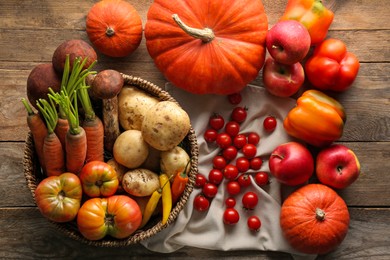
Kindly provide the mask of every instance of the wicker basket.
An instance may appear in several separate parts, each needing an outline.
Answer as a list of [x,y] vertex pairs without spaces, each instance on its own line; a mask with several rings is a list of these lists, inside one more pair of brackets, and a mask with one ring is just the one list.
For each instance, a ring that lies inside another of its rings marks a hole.
[[[87,244],[102,247],[119,247],[134,244],[139,242],[154,235],[174,222],[180,212],[186,203],[191,192],[192,192],[195,180],[195,176],[198,171],[197,167],[198,163],[198,149],[196,137],[194,130],[191,128],[183,143],[185,148],[191,157],[191,167],[189,175],[189,181],[181,198],[174,206],[166,224],[162,225],[161,221],[161,216],[157,216],[151,219],[143,229],[137,231],[130,236],[124,239],[117,239],[107,236],[101,240],[93,241],[84,238],[78,230],[77,225],[75,220],[67,223],[59,223],[48,221],[54,223],[54,226],[66,235],[71,238]],[[29,132],[26,139],[24,154],[24,172],[28,186],[34,199],[35,199],[35,191],[40,181],[44,178],[35,153],[34,145],[31,133]],[[160,100],[167,100],[177,102],[170,94],[159,87],[147,81],[137,77],[128,76],[123,74],[125,85],[129,85],[134,86],[156,97]]]

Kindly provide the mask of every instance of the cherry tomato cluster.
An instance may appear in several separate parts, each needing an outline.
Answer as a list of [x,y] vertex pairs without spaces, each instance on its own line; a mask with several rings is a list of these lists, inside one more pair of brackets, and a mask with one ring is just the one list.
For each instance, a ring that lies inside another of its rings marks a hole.
[[[220,153],[213,158],[212,163],[212,167],[207,176],[201,173],[197,173],[195,186],[203,191],[194,198],[194,208],[199,211],[207,211],[213,198],[216,196],[221,183],[225,180],[225,186],[228,196],[225,201],[226,208],[223,215],[223,220],[225,224],[232,225],[238,222],[240,218],[239,212],[235,208],[236,204],[236,196],[246,188],[252,185],[252,176],[257,185],[262,186],[269,184],[268,173],[260,170],[263,163],[262,157],[257,156],[257,146],[259,145],[261,137],[255,132],[245,133],[240,133],[241,124],[247,119],[247,107],[235,106],[231,112],[229,120],[226,121],[220,114],[214,114],[209,118],[208,128],[204,134],[205,141],[211,145],[215,145],[220,149]],[[241,206],[249,213],[257,206],[259,199],[257,193],[250,191],[246,191],[243,195],[241,201]],[[256,231],[260,230],[261,222],[258,216],[248,214],[247,223],[249,229]],[[236,105],[241,102],[241,96],[235,94],[228,97],[231,104]],[[272,131],[272,125],[263,121],[263,128],[268,132]]]

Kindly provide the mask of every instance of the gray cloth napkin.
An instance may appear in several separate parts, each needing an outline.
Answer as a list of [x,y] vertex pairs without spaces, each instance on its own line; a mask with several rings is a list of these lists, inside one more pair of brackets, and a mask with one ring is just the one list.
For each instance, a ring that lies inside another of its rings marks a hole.
[[[314,259],[316,256],[308,256],[300,254],[293,249],[283,237],[279,222],[279,216],[282,198],[291,191],[282,186],[270,175],[270,186],[260,187],[255,184],[253,178],[251,186],[242,190],[235,198],[237,203],[235,207],[240,212],[240,220],[236,225],[228,226],[224,224],[222,218],[225,207],[224,201],[228,196],[225,186],[225,181],[220,184],[217,195],[211,202],[210,209],[206,212],[199,212],[193,209],[193,198],[202,191],[195,187],[187,203],[175,222],[152,237],[141,242],[149,250],[166,253],[175,251],[185,246],[214,250],[249,250],[278,251],[290,253],[297,259]],[[262,157],[263,164],[260,170],[269,172],[268,163],[268,158],[270,154],[278,145],[293,140],[285,132],[283,128],[283,120],[289,110],[295,106],[295,100],[288,98],[280,98],[270,95],[264,88],[251,85],[249,85],[241,92],[242,102],[238,105],[247,107],[247,120],[241,124],[240,133],[256,132],[261,136],[257,155]],[[199,147],[199,172],[207,176],[212,167],[212,158],[217,155],[220,151],[215,144],[207,144],[202,136],[208,127],[208,120],[213,113],[218,113],[228,120],[231,112],[235,105],[230,104],[226,96],[210,95],[194,95],[175,87],[168,83],[166,89],[180,104],[187,112],[191,119],[191,123],[196,133]],[[259,196],[258,206],[253,210],[244,210],[241,204],[241,196],[247,191],[255,191]],[[261,219],[262,225],[259,232],[254,232],[248,229],[246,221],[249,215],[257,215]],[[263,128],[263,119],[270,115],[277,117],[277,128],[273,133],[267,133]]]

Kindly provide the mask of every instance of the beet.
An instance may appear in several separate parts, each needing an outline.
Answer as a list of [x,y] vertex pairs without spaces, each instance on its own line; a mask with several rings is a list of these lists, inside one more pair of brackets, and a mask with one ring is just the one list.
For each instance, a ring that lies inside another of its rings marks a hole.
[[88,58],[83,68],[84,69],[88,68],[93,62],[97,60],[97,54],[91,45],[84,41],[79,39],[71,39],[73,40],[68,40],[59,45],[54,52],[52,58],[52,63],[56,72],[60,75],[63,73],[66,56],[69,53],[70,67],[70,71],[73,66],[73,62],[76,57],[80,57],[82,59]]
[[56,73],[52,64],[53,63],[46,63],[42,64],[39,64],[34,67],[30,73],[27,80],[27,96],[30,103],[33,106],[37,109],[36,101],[41,98],[44,99],[48,99],[47,95],[49,92],[49,87],[53,89],[57,93],[60,89],[61,83],[61,79]]

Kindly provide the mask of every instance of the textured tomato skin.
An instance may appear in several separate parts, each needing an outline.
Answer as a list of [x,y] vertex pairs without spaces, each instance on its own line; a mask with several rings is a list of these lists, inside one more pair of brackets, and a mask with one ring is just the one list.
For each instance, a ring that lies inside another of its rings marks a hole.
[[43,179],[38,185],[35,191],[35,201],[42,215],[55,222],[69,222],[75,218],[80,207],[82,195],[82,188],[80,180],[76,174],[66,172],[58,176],[53,176]]
[[142,213],[137,203],[131,198],[125,195],[114,195],[107,198],[92,198],[86,201],[81,207],[77,216],[77,225],[80,232],[84,237],[90,240],[99,240],[103,238],[107,235],[120,239],[128,237],[137,230],[141,223],[142,219]]

